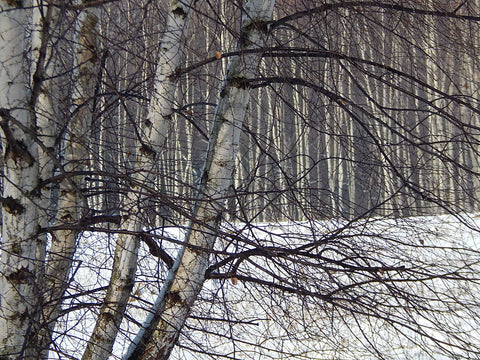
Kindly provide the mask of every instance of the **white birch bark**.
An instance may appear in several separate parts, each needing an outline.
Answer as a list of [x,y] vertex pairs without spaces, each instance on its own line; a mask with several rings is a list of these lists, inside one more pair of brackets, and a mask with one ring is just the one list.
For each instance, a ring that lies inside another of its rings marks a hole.
[[[59,59],[55,56],[52,42],[54,35],[57,39],[59,34],[55,34],[60,12],[58,7],[46,4],[44,0],[34,0],[33,5],[32,37],[31,92],[31,105],[35,113],[36,124],[38,131],[38,140],[44,145],[39,148],[39,164],[40,178],[45,181],[52,176],[54,167],[53,154],[53,149],[55,145],[57,123],[59,118],[58,109],[54,101],[58,100],[59,89],[55,87],[52,78],[59,73]],[[44,227],[51,217],[49,213],[51,186],[47,185],[42,191],[42,198],[40,206],[41,212],[40,226]]]
[[[41,144],[38,148],[39,177],[41,181],[47,180],[53,176],[53,172],[56,161],[54,151],[56,132],[59,116],[57,110],[58,88],[54,86],[53,78],[58,72],[58,59],[54,54],[55,50],[52,45],[54,35],[58,38],[58,34],[54,34],[58,24],[60,11],[58,7],[49,5],[42,0],[33,1],[31,53],[31,79],[30,84],[31,94],[29,99],[37,130],[37,141]],[[48,309],[42,307],[42,313],[37,328],[34,351],[31,356],[37,358],[45,358],[48,352],[49,338],[47,314],[49,313]],[[53,216],[51,204],[51,184],[47,183],[40,191],[38,222],[39,228],[47,228]],[[48,294],[49,288],[42,288],[42,301],[48,300]],[[44,246],[38,250],[42,252],[36,256],[44,260],[46,255]],[[45,273],[44,266],[38,274],[43,280]],[[46,243],[47,235],[41,233],[41,241]]]
[[82,359],[106,359],[110,355],[133,285],[136,269],[139,244],[139,237],[134,234],[140,232],[143,226],[142,216],[144,203],[148,204],[146,194],[155,187],[155,167],[166,140],[171,120],[176,85],[175,72],[182,62],[184,57],[184,37],[190,11],[196,0],[181,1],[171,0],[169,9],[166,28],[162,39],[154,86],[154,92],[149,106],[148,117],[140,126],[143,131],[144,138],[138,151],[135,166],[136,170],[132,176],[131,189],[126,197],[127,207],[131,210],[124,217],[122,228],[132,234],[120,234],[116,245],[113,268],[106,296],[94,329]]
[[[194,302],[202,287],[205,279],[205,272],[209,262],[209,254],[216,240],[216,231],[225,209],[225,196],[233,180],[233,174],[242,126],[249,101],[249,88],[248,79],[254,76],[260,63],[261,53],[240,55],[231,59],[222,88],[214,119],[207,157],[199,190],[199,197],[194,212],[195,222],[191,225],[186,238],[188,246],[183,248],[178,257],[156,302],[154,312],[149,318],[133,343],[125,358],[129,360],[140,359],[167,359],[176,343]],[[268,24],[272,17],[274,0],[250,0],[245,6],[245,12],[243,16],[239,49],[243,50],[263,47],[267,36]]]
[[4,187],[1,200],[3,217],[0,272],[0,359],[33,359],[29,356],[38,316],[41,296],[39,292],[38,275],[45,259],[37,258],[43,251],[45,244],[37,235],[38,227],[38,197],[34,191],[39,181],[37,144],[35,142],[35,126],[33,117],[28,109],[28,103],[25,74],[23,66],[23,52],[25,48],[25,31],[27,23],[27,10],[23,9],[21,3],[1,0],[0,5],[0,88],[2,92],[0,99],[0,126],[2,130],[2,148],[4,152]]
[[[56,226],[67,227],[76,223],[82,216],[87,209],[86,202],[81,192],[80,188],[84,186],[84,176],[70,174],[88,169],[89,159],[89,140],[93,114],[93,99],[98,71],[97,42],[97,26],[100,10],[92,7],[85,10],[79,15],[74,63],[76,71],[74,78],[75,83],[72,102],[74,106],[68,127],[63,150],[64,163],[62,172],[66,177],[60,184],[60,195],[58,201],[58,210],[55,222]],[[46,265],[46,296],[43,315],[47,331],[43,333],[40,341],[44,346],[50,342],[50,337],[59,314],[63,295],[66,289],[73,256],[75,249],[78,232],[75,228],[53,231],[51,246]]]

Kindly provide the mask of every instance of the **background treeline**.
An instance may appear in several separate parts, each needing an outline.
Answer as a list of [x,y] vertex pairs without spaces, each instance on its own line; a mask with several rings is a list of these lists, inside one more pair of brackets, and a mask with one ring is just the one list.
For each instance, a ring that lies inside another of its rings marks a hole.
[[[383,4],[334,7],[321,13],[307,11],[300,1],[284,1],[278,7],[278,17],[306,10],[294,23],[281,21],[274,25],[269,45],[257,79],[253,79],[252,99],[242,137],[235,182],[229,203],[229,212],[234,220],[251,222],[379,216],[399,217],[459,211],[478,211],[478,100],[479,76],[477,23],[450,16],[431,16],[393,9]],[[93,176],[89,189],[91,206],[101,212],[119,213],[122,192],[135,157],[135,143],[143,139],[135,123],[146,115],[164,10],[158,3],[130,1],[107,6],[101,20],[101,40],[104,59],[95,106],[95,119],[92,137],[93,169],[113,176]],[[213,2],[202,5],[191,21],[186,46],[187,66],[179,70],[177,96],[166,149],[158,161],[162,197],[150,201],[159,202],[160,216],[181,219],[181,213],[162,205],[166,197],[184,210],[192,206],[196,184],[208,143],[209,129],[228,57],[235,49],[238,25],[232,21],[240,10],[235,2]],[[443,4],[436,1],[429,7],[434,11],[474,16],[479,13],[476,2],[447,1]],[[216,16],[203,16],[208,11]]]

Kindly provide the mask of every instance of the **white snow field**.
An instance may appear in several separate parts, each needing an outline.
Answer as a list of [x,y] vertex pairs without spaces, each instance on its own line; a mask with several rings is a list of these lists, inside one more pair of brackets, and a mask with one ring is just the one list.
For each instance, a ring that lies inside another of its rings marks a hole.
[[[316,256],[301,258],[293,255],[251,256],[243,260],[234,279],[211,279],[207,281],[171,359],[406,359],[480,359],[480,287],[478,279],[480,268],[480,219],[475,215],[446,215],[392,220],[372,219],[351,223],[337,221],[267,224],[226,224],[222,230],[224,234],[235,234],[234,240],[220,237],[213,258],[220,260],[232,254],[254,248],[269,249],[273,246],[286,250],[303,248]],[[80,358],[91,330],[109,277],[115,236],[85,233],[80,241],[65,309],[76,309],[66,312],[57,329],[60,359]],[[134,294],[110,359],[120,359],[145,318],[166,273],[166,267],[143,247],[139,261]],[[184,229],[171,227],[156,231],[173,257],[184,235]],[[378,267],[378,271],[354,272],[339,263],[360,264]],[[298,293],[283,291],[282,286],[302,288]],[[330,298],[316,297],[310,294],[330,294]],[[354,258],[353,253],[366,258],[364,262]],[[265,283],[251,282],[248,278],[260,279]],[[222,268],[215,272],[232,271]]]

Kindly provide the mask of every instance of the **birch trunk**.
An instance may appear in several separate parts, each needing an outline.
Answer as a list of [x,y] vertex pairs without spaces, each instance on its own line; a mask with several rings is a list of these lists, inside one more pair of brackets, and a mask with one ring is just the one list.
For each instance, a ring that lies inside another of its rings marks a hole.
[[[205,279],[205,272],[209,262],[209,254],[213,247],[216,239],[216,231],[225,208],[225,196],[232,183],[236,155],[238,150],[240,135],[249,99],[249,80],[256,72],[262,55],[258,54],[245,54],[232,58],[221,91],[212,129],[207,156],[199,190],[199,196],[194,213],[195,220],[190,227],[186,239],[189,246],[183,248],[178,257],[156,302],[153,316],[149,317],[126,355],[127,360],[168,359],[176,343],[194,302],[202,287]],[[243,50],[264,47],[268,29],[268,23],[272,17],[274,0],[250,0],[245,6],[245,12],[243,16],[239,49]]]
[[[54,33],[57,27],[60,13],[59,8],[47,4],[42,0],[33,1],[32,41],[31,88],[30,106],[32,110],[38,132],[37,136],[40,146],[38,148],[39,180],[47,180],[52,177],[56,161],[54,151],[57,125],[59,118],[57,101],[59,97],[58,88],[54,84],[53,79],[58,72],[58,59],[54,54],[52,43],[59,35]],[[38,222],[40,228],[47,228],[53,216],[51,193],[51,183],[42,188],[40,193]],[[48,311],[42,308],[42,315],[38,324],[37,338],[33,340],[36,344],[31,357],[46,358],[48,351],[49,337],[45,321]],[[47,288],[42,288],[42,300],[48,299]],[[43,247],[38,257],[45,259],[45,247]],[[43,277],[45,273],[45,267],[39,271],[39,276]],[[47,235],[42,233],[42,242],[46,243]]]
[[[30,103],[35,115],[36,124],[38,131],[38,140],[43,144],[39,148],[39,164],[40,178],[45,181],[52,176],[54,167],[53,153],[56,137],[56,130],[59,118],[58,107],[55,102],[59,97],[59,89],[54,84],[53,78],[59,73],[59,60],[54,54],[52,41],[60,34],[55,34],[60,14],[58,7],[46,4],[43,0],[35,0],[33,6],[32,47],[32,56],[33,62],[31,66],[31,96]],[[51,185],[42,188],[40,227],[46,227],[52,216],[50,208]]]
[[127,207],[131,210],[122,218],[126,219],[121,227],[131,234],[120,234],[117,243],[114,256],[114,262],[108,290],[93,332],[82,359],[106,359],[110,354],[121,323],[128,299],[132,290],[136,269],[139,244],[139,236],[134,234],[141,231],[144,224],[142,218],[144,203],[148,205],[148,192],[155,188],[155,175],[156,163],[164,146],[170,125],[176,85],[176,79],[173,75],[184,59],[183,51],[185,32],[189,13],[196,1],[194,0],[180,2],[171,0],[165,32],[161,42],[161,46],[154,85],[155,91],[150,104],[147,119],[140,125],[146,140],[140,139],[141,145],[138,151],[135,169],[130,186],[130,190],[126,197]]
[[1,200],[3,217],[0,280],[0,359],[33,359],[27,354],[31,353],[39,311],[41,285],[39,281],[44,258],[38,258],[44,253],[45,243],[37,236],[38,226],[38,198],[36,188],[39,180],[38,155],[37,145],[35,141],[35,128],[34,119],[28,108],[26,81],[23,65],[23,52],[25,48],[25,31],[27,23],[27,10],[21,8],[21,3],[1,0],[0,5],[0,86],[2,93],[0,100],[0,126],[2,130],[2,148],[4,152],[4,169],[5,181]]
[[[66,178],[60,183],[60,196],[58,200],[58,210],[54,225],[65,227],[75,224],[79,221],[87,210],[86,202],[80,189],[85,185],[84,177],[71,174],[88,169],[89,157],[89,140],[93,114],[92,100],[94,95],[98,69],[96,24],[99,16],[99,9],[90,8],[83,11],[79,16],[76,44],[77,44],[74,62],[76,71],[74,75],[73,108],[63,148],[64,164],[62,170],[63,174]],[[53,231],[51,246],[46,267],[46,286],[47,290],[43,314],[46,329],[41,335],[40,343],[46,348],[50,342],[51,335],[60,312],[63,296],[68,284],[68,277],[79,231],[66,229]]]

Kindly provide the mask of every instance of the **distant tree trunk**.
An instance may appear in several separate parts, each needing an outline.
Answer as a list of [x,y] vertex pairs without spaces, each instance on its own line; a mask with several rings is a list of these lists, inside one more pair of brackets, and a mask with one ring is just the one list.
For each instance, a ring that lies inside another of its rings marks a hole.
[[131,292],[135,275],[140,237],[134,233],[139,233],[144,225],[144,204],[149,204],[148,197],[151,191],[155,189],[155,183],[157,163],[166,141],[173,115],[172,111],[176,85],[176,79],[173,75],[182,62],[184,38],[189,13],[196,1],[192,0],[180,2],[172,0],[167,20],[167,25],[162,39],[154,86],[155,90],[150,103],[147,119],[142,122],[140,128],[143,137],[137,155],[137,159],[129,191],[126,197],[127,212],[122,228],[126,230],[131,234],[120,234],[116,245],[113,268],[107,293],[93,332],[82,359],[106,359],[110,353],[121,323],[129,296]]
[[[307,147],[310,158],[310,170],[309,174],[310,190],[310,205],[315,216],[322,219],[332,217],[332,210],[329,167],[329,160],[330,155],[328,149],[328,127],[327,123],[328,115],[324,108],[327,105],[323,103],[323,99],[312,91],[307,93],[313,105],[309,105],[308,110],[308,116],[311,122],[308,134],[308,143]],[[322,70],[327,66],[322,65]]]
[[[288,220],[297,220],[298,216],[297,212],[298,208],[298,204],[290,199],[291,195],[289,192],[296,192],[290,188],[295,186],[296,179],[298,175],[297,172],[298,161],[297,142],[299,138],[297,131],[296,116],[297,106],[295,99],[294,89],[293,85],[288,82],[282,85],[281,105],[279,111],[278,118],[281,119],[281,136],[278,140],[279,142],[277,146],[282,150],[282,161],[281,165],[283,169],[282,187],[288,190],[284,193],[282,202],[287,209],[284,210],[288,217]],[[291,61],[287,61],[284,65],[287,69],[288,73],[295,73],[294,67]]]
[[[210,138],[207,156],[199,190],[199,196],[194,212],[194,221],[191,225],[186,238],[187,246],[183,248],[177,258],[157,299],[153,315],[149,318],[134,342],[126,357],[130,360],[168,359],[178,339],[192,307],[204,283],[206,270],[209,262],[209,255],[216,239],[216,232],[225,209],[225,196],[233,181],[233,175],[241,130],[249,101],[249,88],[248,79],[255,75],[261,58],[261,53],[239,55],[231,59],[221,91]],[[245,6],[239,47],[240,51],[264,46],[268,30],[267,22],[271,20],[275,0],[250,0]]]
[[[362,216],[370,209],[372,185],[369,180],[372,175],[371,158],[372,151],[369,136],[366,128],[370,128],[370,120],[362,111],[353,109],[354,117],[352,127],[352,159],[353,161],[351,177],[353,181],[352,186],[353,191],[352,198],[352,213],[355,217]],[[353,67],[347,67],[343,70],[348,73],[347,81],[349,84],[349,93],[354,104],[364,109],[368,108],[369,105],[365,97],[364,93],[367,83],[363,72]],[[366,36],[366,27],[363,19],[357,19],[353,27],[355,35],[352,35],[352,41],[349,45],[349,53],[353,56],[360,58],[367,58],[367,44],[363,43],[364,39],[355,38],[360,34]]]
[[32,359],[31,353],[41,302],[40,284],[44,258],[45,244],[42,237],[38,237],[38,191],[37,187],[39,180],[38,151],[35,139],[35,125],[34,118],[28,108],[28,103],[25,72],[23,66],[25,43],[25,32],[27,24],[27,10],[20,7],[22,2],[0,0],[0,9],[0,88],[2,92],[0,99],[0,126],[2,130],[2,144],[5,179],[1,201],[3,214],[0,285],[0,359]]
[[[338,166],[339,170],[337,195],[339,198],[337,201],[339,209],[339,213],[342,218],[349,219],[353,217],[353,210],[354,206],[353,201],[352,180],[353,176],[353,167],[348,159],[352,158],[353,149],[351,137],[353,123],[346,113],[339,113],[339,120],[340,126],[336,125],[340,130],[337,147],[335,150],[340,160]],[[347,78],[347,74],[343,76],[342,81],[339,85],[340,92],[343,94],[349,94]],[[338,121],[335,118],[334,121]]]

